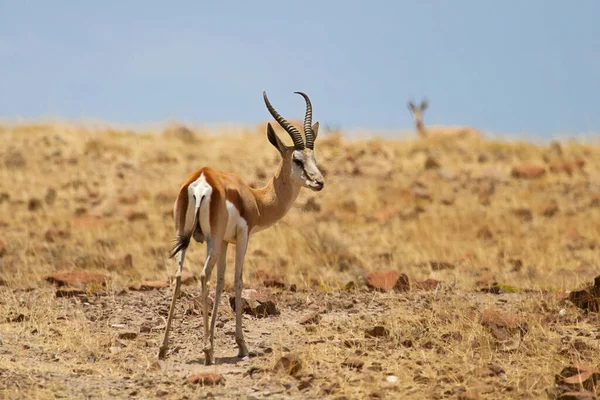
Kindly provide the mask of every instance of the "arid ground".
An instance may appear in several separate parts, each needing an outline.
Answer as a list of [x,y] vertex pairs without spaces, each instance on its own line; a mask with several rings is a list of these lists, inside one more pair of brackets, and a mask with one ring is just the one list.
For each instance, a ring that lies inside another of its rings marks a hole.
[[156,360],[173,287],[170,283],[177,264],[167,256],[174,239],[172,207],[177,191],[190,172],[205,165],[237,173],[253,186],[264,185],[274,171],[280,155],[268,142],[263,125],[236,132],[191,130],[177,124],[156,132],[141,132],[57,123],[0,125],[0,397],[10,399],[216,398],[247,399],[363,399],[467,399],[594,398],[598,374],[600,327],[597,296],[600,288],[569,295],[592,284],[600,269],[600,145],[593,140],[539,144],[493,140],[346,139],[343,135],[323,132],[316,142],[317,159],[327,178],[323,192],[303,191],[288,215],[275,226],[251,238],[243,275],[248,303],[243,326],[252,357],[238,361],[234,336],[234,314],[230,306],[234,251],[229,252],[226,290],[217,322],[216,365],[204,367],[198,275],[204,262],[205,246],[192,242],[186,262],[186,282],[176,310],[170,352],[164,363]]

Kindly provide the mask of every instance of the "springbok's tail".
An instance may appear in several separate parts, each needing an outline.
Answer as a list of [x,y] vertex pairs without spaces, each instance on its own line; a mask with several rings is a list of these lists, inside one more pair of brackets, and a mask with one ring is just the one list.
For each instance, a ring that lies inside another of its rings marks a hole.
[[[188,201],[188,204],[179,206],[177,204],[175,211],[175,220],[180,222],[181,213],[185,213],[186,217],[185,224],[177,231],[183,231],[183,235],[178,233],[175,239],[175,242],[169,253],[169,258],[172,258],[181,251],[188,248],[191,238],[199,223],[199,213],[200,207],[205,196],[198,197],[188,192],[188,196],[193,196],[194,202],[194,207],[193,220],[191,225],[188,220],[189,216],[188,210],[192,202]],[[190,227],[187,230],[186,227]]]

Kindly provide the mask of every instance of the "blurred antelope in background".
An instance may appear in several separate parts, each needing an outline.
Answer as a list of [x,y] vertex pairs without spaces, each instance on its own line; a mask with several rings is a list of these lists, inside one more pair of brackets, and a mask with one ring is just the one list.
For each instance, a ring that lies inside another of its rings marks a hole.
[[421,138],[481,138],[481,134],[477,129],[466,126],[439,126],[425,127],[423,120],[423,113],[428,108],[428,101],[425,99],[417,106],[412,100],[408,102],[408,107],[414,117],[415,127],[417,132]]
[[[314,143],[318,133],[319,123],[312,124],[312,106],[309,97],[301,92],[294,92],[304,97],[306,108],[303,130],[305,137],[305,142],[299,131],[281,116],[270,103],[265,92],[263,92],[264,101],[269,112],[293,140],[293,147],[286,146],[278,137],[270,123],[267,124],[267,139],[282,156],[274,176],[262,189],[252,189],[238,175],[205,167],[190,174],[180,190],[174,205],[174,216],[176,228],[176,242],[169,257],[179,255],[176,281],[162,344],[158,356],[162,360],[168,351],[168,339],[176,301],[179,292],[185,254],[192,237],[199,243],[207,242],[207,257],[200,277],[202,292],[201,296],[204,333],[204,343],[205,365],[214,363],[214,332],[219,303],[224,286],[227,248],[229,244],[236,244],[234,281],[236,324],[235,339],[239,350],[238,357],[249,356],[242,329],[242,274],[245,255],[250,236],[271,226],[286,215],[303,186],[317,192],[323,190],[324,178],[317,165],[314,150]],[[209,330],[208,315],[208,285],[214,265],[218,265],[215,296]]]

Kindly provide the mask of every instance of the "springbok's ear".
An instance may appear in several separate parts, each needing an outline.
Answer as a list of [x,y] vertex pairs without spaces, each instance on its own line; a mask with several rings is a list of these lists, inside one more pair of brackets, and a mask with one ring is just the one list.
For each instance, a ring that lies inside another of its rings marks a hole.
[[421,103],[420,107],[421,111],[425,111],[427,109],[428,105],[428,101],[425,99],[421,101]]
[[315,122],[317,123],[313,124],[311,128],[314,136],[314,139],[316,139],[318,135],[319,126],[319,122]]
[[416,108],[416,107],[413,101],[412,100],[407,103],[408,109],[412,112],[414,112]]
[[284,156],[287,148],[286,147],[284,143],[279,139],[270,123],[268,123],[267,126],[267,136],[270,143],[278,150],[282,157],[283,156]]

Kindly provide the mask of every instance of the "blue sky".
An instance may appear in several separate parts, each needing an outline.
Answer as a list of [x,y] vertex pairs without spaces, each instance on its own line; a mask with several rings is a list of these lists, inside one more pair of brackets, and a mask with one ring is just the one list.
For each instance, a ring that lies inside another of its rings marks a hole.
[[114,123],[141,124],[174,120],[193,123],[253,123],[270,118],[261,98],[264,89],[272,102],[287,118],[302,118],[304,110],[303,99],[293,91],[306,91],[313,101],[316,120],[345,128],[412,129],[412,120],[406,106],[407,99],[427,97],[431,106],[424,117],[428,124],[467,124],[492,132],[541,136],[600,132],[600,1],[512,0],[281,1],[100,1],[0,1],[0,118],[53,116],[68,119],[99,119]]

